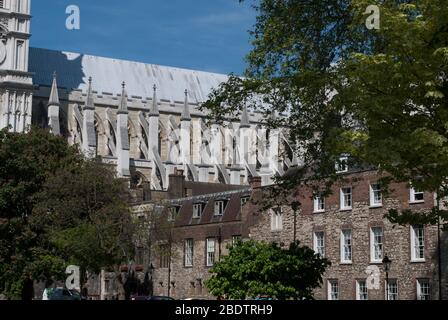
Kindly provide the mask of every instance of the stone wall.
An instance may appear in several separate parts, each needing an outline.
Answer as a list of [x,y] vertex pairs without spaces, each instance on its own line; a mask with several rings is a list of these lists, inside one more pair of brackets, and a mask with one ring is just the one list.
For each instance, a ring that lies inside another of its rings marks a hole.
[[[431,208],[434,204],[433,194],[425,193],[424,203],[416,204],[409,204],[409,190],[405,184],[391,186],[393,191],[388,198],[383,199],[383,206],[378,208],[369,207],[369,184],[375,182],[378,177],[374,172],[365,172],[355,176],[361,180],[350,184],[353,189],[353,210],[343,211],[339,210],[339,185],[333,188],[333,192],[325,201],[325,213],[313,213],[313,202],[310,191],[304,189],[299,192],[299,199],[302,205],[297,215],[296,226],[296,237],[302,244],[313,248],[313,232],[318,231],[323,231],[325,236],[325,257],[329,259],[332,265],[327,270],[323,277],[323,286],[315,291],[315,299],[327,299],[327,279],[339,280],[340,299],[355,299],[356,280],[363,280],[367,279],[366,268],[375,264],[370,262],[370,227],[383,227],[384,241],[384,252],[392,261],[389,278],[398,280],[398,299],[416,299],[416,278],[429,279],[431,288],[431,299],[438,299],[437,226],[425,226],[425,262],[411,262],[410,227],[394,225],[383,217],[391,208],[402,209],[409,208],[423,210]],[[252,239],[264,241],[273,241],[287,245],[293,240],[294,220],[294,214],[290,207],[283,207],[283,227],[281,231],[271,231],[271,216],[269,212],[258,212],[253,205],[246,214],[255,216],[254,225],[249,228],[249,234]],[[344,264],[340,262],[340,235],[342,229],[352,229],[352,264]],[[380,290],[368,290],[369,299],[385,299],[385,275],[382,264],[376,264],[380,271]],[[448,259],[446,251],[447,232],[442,234],[442,242],[446,244],[442,248],[443,256],[443,266],[447,266]],[[443,288],[447,289],[447,280],[445,275]],[[447,291],[443,295],[447,298]]]
[[[215,261],[219,261],[221,257],[228,254],[228,247],[232,242],[232,237],[242,235],[241,223],[238,221],[220,224],[191,226],[187,227],[175,228],[173,232],[175,236],[172,247],[171,264],[171,271],[169,276],[167,267],[161,267],[160,252],[154,251],[155,270],[153,280],[155,295],[168,295],[168,285],[170,285],[170,295],[176,299],[193,298],[200,298],[215,299],[208,292],[205,286],[205,282],[211,275],[209,272],[210,268],[206,264],[206,238],[215,238]],[[189,267],[185,266],[184,244],[186,239],[193,239],[193,266]]]

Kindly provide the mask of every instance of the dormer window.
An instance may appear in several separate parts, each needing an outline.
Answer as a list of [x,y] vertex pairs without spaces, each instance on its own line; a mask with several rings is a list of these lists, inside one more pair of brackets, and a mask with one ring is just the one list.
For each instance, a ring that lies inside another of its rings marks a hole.
[[241,207],[242,207],[249,201],[249,197],[241,197]]
[[200,203],[198,203],[193,205],[193,219],[197,219],[201,218],[202,210],[202,204]]
[[223,215],[225,207],[225,201],[223,200],[216,200],[214,203],[214,215],[217,216]]
[[175,207],[170,207],[169,210],[168,217],[168,221],[172,222],[176,220],[177,215],[180,210],[180,206],[173,206]]
[[337,162],[336,163],[335,170],[336,168],[336,173],[341,173],[348,172],[348,156],[341,156]]

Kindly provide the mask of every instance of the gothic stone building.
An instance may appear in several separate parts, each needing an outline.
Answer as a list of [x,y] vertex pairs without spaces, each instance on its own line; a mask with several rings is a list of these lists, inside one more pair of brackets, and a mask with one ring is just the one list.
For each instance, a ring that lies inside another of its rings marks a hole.
[[148,184],[154,190],[167,190],[169,182],[168,178],[175,168],[184,170],[189,181],[247,185],[249,176],[261,176],[264,184],[270,184],[272,176],[283,173],[295,160],[280,156],[283,149],[288,147],[281,130],[266,130],[262,124],[262,115],[243,109],[239,117],[230,119],[223,125],[206,126],[206,114],[198,110],[199,104],[205,101],[211,90],[227,79],[225,75],[73,53],[34,48],[28,47],[31,34],[31,0],[3,0],[0,4],[0,128],[10,127],[14,132],[24,132],[32,125],[50,128],[53,133],[64,136],[72,144],[78,144],[87,157],[100,157],[103,162],[115,166],[120,177],[126,177],[138,184]]
[[[439,244],[437,227],[420,225],[408,226],[394,225],[384,218],[389,209],[403,209],[410,208],[423,211],[429,210],[435,205],[433,194],[412,189],[405,184],[394,184],[387,196],[383,195],[377,183],[379,176],[375,170],[345,172],[348,183],[334,186],[330,195],[325,198],[313,197],[311,191],[306,188],[298,188],[295,199],[302,203],[295,219],[291,207],[284,205],[278,210],[263,211],[259,201],[269,196],[269,187],[261,185],[261,177],[252,177],[250,187],[206,194],[188,195],[184,194],[167,202],[167,207],[175,209],[176,216],[173,229],[174,241],[171,261],[162,256],[155,255],[152,260],[154,293],[160,295],[170,294],[176,298],[212,298],[204,286],[204,281],[210,277],[209,268],[223,255],[227,254],[227,246],[237,238],[276,242],[286,246],[295,238],[331,261],[331,265],[323,276],[323,286],[315,290],[315,299],[376,300],[387,299],[394,300],[439,299],[439,281],[445,300],[448,295],[448,232],[442,232]],[[388,275],[387,289],[382,260],[386,255],[392,261]],[[438,253],[441,249],[441,279],[439,280],[439,268]],[[181,185],[184,178],[181,173],[176,184]]]

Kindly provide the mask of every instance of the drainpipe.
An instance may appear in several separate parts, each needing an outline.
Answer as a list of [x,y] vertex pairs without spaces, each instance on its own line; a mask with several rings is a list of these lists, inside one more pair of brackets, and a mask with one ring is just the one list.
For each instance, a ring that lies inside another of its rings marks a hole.
[[222,230],[220,225],[218,232],[218,261],[220,261],[221,255],[221,250],[222,234]]
[[440,193],[437,193],[437,229],[438,253],[437,251],[438,257],[438,278],[439,296],[439,300],[443,300],[442,285],[442,267],[441,246],[441,239],[440,218]]
[[172,232],[170,229],[169,244],[169,255],[168,272],[168,293],[168,297],[170,297],[171,281],[171,268],[172,244],[172,236],[171,232]]

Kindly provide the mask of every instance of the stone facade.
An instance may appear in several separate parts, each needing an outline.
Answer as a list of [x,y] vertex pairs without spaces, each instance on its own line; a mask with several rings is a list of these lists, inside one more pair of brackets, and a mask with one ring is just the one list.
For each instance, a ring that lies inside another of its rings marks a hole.
[[[273,224],[271,210],[263,211],[261,200],[269,198],[269,187],[262,186],[260,177],[252,177],[250,187],[205,183],[187,182],[182,171],[176,171],[170,177],[170,188],[166,191],[149,191],[151,200],[133,205],[136,215],[153,212],[155,207],[160,207],[159,213],[168,220],[171,208],[175,208],[175,216],[170,233],[170,237],[156,243],[139,257],[131,268],[141,282],[149,271],[154,295],[169,295],[177,299],[190,298],[201,298],[214,299],[203,285],[210,276],[210,268],[207,264],[207,239],[214,239],[213,254],[215,262],[228,253],[227,247],[236,238],[278,242],[285,247],[295,238],[305,245],[319,251],[315,246],[314,232],[324,232],[324,255],[332,263],[323,276],[323,285],[315,290],[315,299],[329,299],[329,283],[338,283],[338,299],[350,300],[360,298],[358,284],[373,281],[366,293],[369,300],[380,300],[385,298],[385,274],[381,260],[386,254],[392,262],[388,275],[390,284],[397,283],[397,300],[413,300],[418,298],[417,282],[429,284],[429,299],[438,299],[438,254],[437,226],[424,226],[423,258],[418,261],[412,258],[413,243],[411,227],[394,225],[384,218],[389,209],[403,209],[430,210],[434,205],[434,194],[425,192],[421,201],[410,202],[410,189],[404,184],[391,184],[391,193],[381,198],[381,205],[372,206],[370,202],[371,194],[370,185],[375,184],[379,177],[376,171],[360,171],[347,174],[345,184],[334,186],[330,195],[325,199],[324,212],[315,212],[314,202],[311,191],[306,188],[295,189],[296,196],[281,200],[281,224]],[[448,296],[447,288],[448,258],[447,252],[448,232],[441,232],[442,284],[444,299]],[[351,230],[351,262],[341,262],[341,230]],[[340,187],[352,186],[352,209],[340,210]],[[381,228],[382,234],[380,256],[373,262],[372,228]],[[301,205],[294,218],[294,213],[286,202],[297,199]],[[225,201],[221,214],[215,216],[215,205],[216,201]],[[200,217],[195,219],[193,207],[196,203],[201,205]],[[187,242],[192,245],[191,262],[186,253]],[[114,297],[114,291],[101,293],[105,298]],[[160,244],[165,246],[164,250],[157,249]],[[278,227],[273,231],[272,226]]]
[[[370,184],[378,181],[378,175],[373,171],[354,173],[346,178],[356,180],[347,184],[333,186],[332,194],[325,199],[325,212],[314,213],[312,194],[311,190],[302,189],[298,192],[301,205],[296,217],[296,237],[302,244],[314,248],[314,232],[323,232],[324,236],[325,256],[332,264],[323,276],[323,286],[315,291],[315,299],[327,299],[329,281],[337,281],[339,285],[339,299],[357,299],[356,290],[357,281],[366,281],[369,275],[367,271],[369,266],[377,266],[379,273],[379,288],[368,290],[368,299],[376,300],[385,298],[385,275],[382,262],[371,262],[371,228],[380,227],[383,232],[383,255],[387,255],[392,261],[388,279],[398,282],[398,299],[409,300],[417,299],[417,279],[428,280],[430,285],[430,299],[438,299],[438,255],[437,226],[424,226],[424,261],[413,262],[411,256],[411,227],[394,225],[384,218],[389,209],[401,209],[430,210],[434,205],[434,194],[424,193],[424,202],[410,203],[410,189],[404,184],[391,185],[392,193],[382,200],[382,206],[374,207],[370,205]],[[271,213],[251,212],[253,216],[246,236],[257,240],[278,242],[287,245],[294,239],[294,213],[290,207],[282,207],[282,228],[278,231],[271,231]],[[341,230],[351,230],[352,238],[352,258],[350,263],[341,263]],[[448,233],[443,231],[441,240],[442,260],[442,284],[443,296],[447,299],[447,268],[448,258],[447,245]],[[352,186],[353,203],[351,210],[340,210],[340,187]]]

